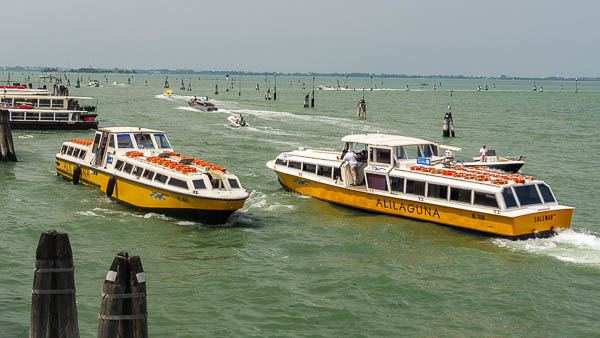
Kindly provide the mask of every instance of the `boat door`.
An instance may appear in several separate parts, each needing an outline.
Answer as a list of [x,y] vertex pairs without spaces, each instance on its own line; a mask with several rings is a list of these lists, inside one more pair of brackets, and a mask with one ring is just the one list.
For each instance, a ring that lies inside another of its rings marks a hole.
[[107,145],[110,133],[106,131],[98,131],[95,137],[93,146],[92,151],[94,154],[91,164],[94,166],[100,166],[104,165],[105,156],[107,151]]

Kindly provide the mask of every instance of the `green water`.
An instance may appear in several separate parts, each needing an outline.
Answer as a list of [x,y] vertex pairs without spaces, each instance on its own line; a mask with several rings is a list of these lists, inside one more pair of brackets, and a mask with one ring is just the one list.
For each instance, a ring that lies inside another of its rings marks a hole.
[[[264,101],[265,77],[243,77],[241,97],[237,85],[229,93],[223,76],[218,79],[220,95],[214,95],[215,77],[186,76],[186,85],[192,77],[193,92],[178,91],[181,75],[169,75],[169,80],[177,95],[169,100],[157,97],[163,90],[164,76],[133,75],[132,85],[116,86],[113,81],[127,83],[128,75],[95,75],[103,88],[70,88],[71,94],[98,97],[100,126],[140,126],[165,130],[176,150],[220,165],[237,174],[250,196],[243,209],[236,212],[225,226],[211,227],[190,221],[137,211],[108,199],[99,191],[62,180],[55,175],[54,157],[62,142],[70,137],[91,137],[93,131],[13,131],[19,163],[0,163],[0,267],[0,337],[24,337],[28,331],[35,249],[41,232],[51,229],[68,232],[74,254],[80,336],[96,336],[102,282],[116,253],[123,250],[141,257],[147,277],[149,330],[153,337],[196,336],[288,336],[503,336],[593,336],[600,332],[597,315],[600,304],[600,222],[596,219],[599,157],[600,83],[581,81],[577,95],[574,83],[536,82],[545,92],[532,92],[530,81],[497,81],[477,80],[441,80],[442,86],[432,91],[433,79],[421,90],[420,79],[382,79],[373,79],[378,88],[399,89],[370,91],[371,79],[316,78],[317,86],[348,82],[349,88],[366,88],[368,119],[360,122],[353,116],[363,91],[316,91],[316,108],[302,107],[304,95],[312,89],[312,77],[277,77],[277,101]],[[342,135],[367,131],[420,137],[463,148],[461,158],[476,157],[482,142],[501,154],[527,154],[524,172],[548,181],[561,203],[576,207],[571,228],[552,238],[514,242],[460,231],[449,227],[347,209],[282,190],[275,175],[264,166],[279,153],[301,146],[340,150]],[[222,109],[213,113],[189,111],[184,100],[190,95],[209,96]],[[452,88],[456,139],[441,139],[441,122]],[[251,127],[236,130],[228,126],[227,115],[243,112]],[[475,92],[478,84],[488,85],[489,91]]]

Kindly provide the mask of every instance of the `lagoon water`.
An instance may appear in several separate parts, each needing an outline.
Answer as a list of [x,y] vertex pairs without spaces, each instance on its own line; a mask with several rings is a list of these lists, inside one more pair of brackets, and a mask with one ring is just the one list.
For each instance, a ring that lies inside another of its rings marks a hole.
[[[277,101],[264,101],[265,77],[243,77],[240,97],[237,80],[231,90],[222,75],[218,79],[220,94],[214,96],[215,76],[184,75],[185,83],[192,81],[192,92],[178,90],[182,75],[168,75],[175,97],[161,98],[165,75],[133,75],[132,85],[112,85],[113,81],[127,84],[128,75],[92,75],[101,81],[102,88],[70,88],[70,94],[98,98],[100,126],[140,126],[165,130],[177,152],[214,162],[237,174],[250,196],[243,209],[233,214],[227,225],[211,227],[196,222],[136,210],[112,201],[100,191],[67,182],[55,175],[54,157],[62,142],[71,137],[92,137],[93,131],[13,131],[19,163],[0,163],[0,270],[0,337],[25,337],[28,331],[35,249],[41,232],[51,229],[68,232],[74,255],[79,324],[82,338],[96,335],[102,281],[117,251],[141,256],[147,279],[149,331],[153,337],[237,336],[241,337],[354,336],[591,336],[600,332],[597,315],[600,304],[600,222],[597,217],[600,126],[600,82],[580,82],[577,95],[573,82],[538,81],[544,92],[533,92],[531,81],[469,80],[425,80],[429,85],[420,86],[422,79],[316,78],[316,85],[335,86],[337,80],[357,91],[316,90],[316,108],[302,108],[304,95],[312,90],[312,77],[277,77]],[[475,157],[482,142],[503,155],[527,154],[523,172],[549,182],[561,203],[576,207],[571,228],[550,239],[510,241],[457,230],[450,227],[347,209],[283,190],[265,164],[281,152],[301,146],[340,150],[342,135],[369,131],[415,136],[463,148],[459,158]],[[449,90],[454,90],[452,99],[457,138],[441,139],[441,122],[450,98]],[[208,96],[222,109],[209,113],[189,110],[185,101],[191,95]],[[231,129],[225,117],[242,112],[252,127]],[[364,86],[368,113],[367,121],[353,117]],[[474,91],[478,84],[488,85],[489,91]],[[272,92],[275,78],[269,77]]]

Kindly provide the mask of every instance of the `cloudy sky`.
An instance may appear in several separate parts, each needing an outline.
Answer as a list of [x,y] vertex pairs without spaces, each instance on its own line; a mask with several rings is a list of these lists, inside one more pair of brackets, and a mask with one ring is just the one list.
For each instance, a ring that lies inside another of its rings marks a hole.
[[4,28],[2,44],[6,48],[0,55],[0,65],[129,68],[189,68],[199,70],[230,70],[296,72],[360,72],[420,74],[508,75],[523,76],[600,76],[600,1],[517,0],[487,1],[475,0],[431,1],[325,0],[316,1],[260,0],[183,1],[171,0],[100,0],[59,0],[49,1],[31,0],[27,1],[3,1],[1,21]]

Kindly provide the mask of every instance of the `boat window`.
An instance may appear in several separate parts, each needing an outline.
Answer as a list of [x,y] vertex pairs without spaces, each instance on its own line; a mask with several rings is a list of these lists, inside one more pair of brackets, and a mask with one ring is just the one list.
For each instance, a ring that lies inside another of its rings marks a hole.
[[118,148],[133,148],[133,142],[132,142],[130,134],[117,134],[117,140]]
[[395,148],[396,154],[396,158],[400,160],[401,159],[407,159],[407,155],[405,150],[404,147],[397,147]]
[[159,149],[170,149],[171,147],[165,135],[163,134],[154,134],[155,140],[157,145]]
[[175,178],[172,177],[169,181],[168,184],[173,186],[185,189],[189,189],[188,185],[186,181]]
[[303,171],[313,173],[313,175],[316,171],[316,165],[308,163],[303,163]]
[[206,187],[205,183],[203,179],[198,179],[200,180],[193,180],[194,189],[206,189]]
[[54,120],[54,113],[41,113],[41,115],[40,119],[42,120],[49,121]]
[[343,181],[341,174],[341,168],[334,168],[334,180],[339,178],[341,182],[342,181]]
[[25,113],[23,112],[11,112],[11,119],[14,120],[24,120],[25,116]]
[[154,172],[147,169],[146,169],[143,174],[143,177],[149,180],[153,180],[152,179],[154,175]]
[[213,189],[220,189],[221,185],[221,179],[213,178],[211,180],[211,185]]
[[537,184],[539,190],[545,203],[549,203],[556,202],[556,201],[552,193],[550,187],[545,184]]
[[503,196],[506,208],[509,208],[518,207],[518,206],[512,191],[510,187],[505,187],[502,192],[502,196]]
[[73,149],[73,147],[68,147],[67,154],[67,155],[71,156],[69,155],[72,155]]
[[423,196],[425,195],[425,183],[426,182],[409,180],[407,178],[406,183],[406,193],[409,194],[413,194]]
[[65,154],[66,150],[67,152],[68,147],[65,145],[63,145],[61,149],[61,154]]
[[423,155],[422,157],[424,157],[428,158],[432,157],[433,153],[429,145],[427,144],[425,145],[423,145],[419,146]]
[[233,178],[229,178],[228,180],[229,186],[230,184],[231,189],[238,189],[240,188],[239,184],[237,180]]
[[379,175],[371,173],[366,174],[367,178],[367,182],[368,186],[370,189],[374,189],[386,191],[388,190],[387,185],[386,176],[382,175]]
[[168,176],[158,173],[157,173],[154,179],[154,181],[157,181],[162,183],[166,183]]
[[444,185],[440,185],[436,184],[428,183],[428,190],[427,197],[440,199],[447,200],[448,192],[448,186]]
[[333,177],[332,176],[332,167],[327,166],[323,166],[319,165],[317,171],[317,175],[322,176],[329,178]]
[[404,189],[404,178],[402,177],[396,177],[390,176],[390,186],[392,191],[397,192],[403,193]]
[[154,145],[151,139],[151,138],[150,134],[134,134],[134,137],[136,141],[137,145],[139,149],[145,149],[154,148]]
[[430,147],[431,147],[432,155],[435,156],[439,156],[439,150],[437,145],[431,144]]
[[49,107],[50,107],[50,100],[48,99],[39,99],[39,102],[38,107],[42,108]]
[[55,116],[55,120],[58,120],[65,121],[69,120],[69,113],[56,113]]
[[27,111],[25,120],[38,120],[39,118],[39,113],[35,112],[28,112]]
[[537,204],[541,204],[541,200],[536,188],[535,189],[535,185],[527,185],[523,186],[519,186],[513,187],[518,199],[521,206],[532,205]]
[[471,204],[471,198],[472,190],[465,189],[459,188],[451,187],[450,194],[450,200],[453,201]]
[[409,159],[415,159],[418,157],[422,157],[421,154],[421,152],[418,146],[414,145],[410,145],[412,146],[405,146],[404,148],[406,152],[408,160]]
[[136,177],[140,177],[142,175],[144,168],[137,166],[133,172],[133,173]]
[[387,149],[375,148],[376,160],[376,162],[383,163],[390,163],[391,161],[391,153],[390,149]]
[[62,108],[64,105],[64,100],[52,100],[52,107],[58,107]]
[[369,161],[371,162],[375,161],[374,156],[373,154],[374,150],[375,149],[371,148],[369,150]]
[[130,173],[132,172],[133,166],[132,164],[128,163],[126,163],[123,169],[123,172]]
[[122,171],[122,168],[124,164],[125,163],[121,160],[117,160],[116,164],[115,165],[115,169],[120,171],[121,169]]
[[74,148],[72,156],[76,157],[80,157],[79,156],[80,149],[76,148]]
[[85,157],[86,153],[86,152],[85,150],[81,150],[79,157],[79,158],[83,159]]
[[114,140],[114,136],[112,135],[111,134],[109,141],[109,147],[110,147],[114,148],[115,146]]
[[280,159],[276,159],[276,165],[288,166],[287,165],[287,161],[285,160]]
[[489,207],[498,208],[498,205],[495,194],[491,193],[477,192],[476,190],[474,193],[474,204]]
[[301,164],[300,162],[290,161],[289,162],[288,166],[291,168],[297,169],[301,169]]

